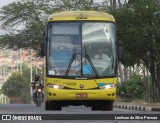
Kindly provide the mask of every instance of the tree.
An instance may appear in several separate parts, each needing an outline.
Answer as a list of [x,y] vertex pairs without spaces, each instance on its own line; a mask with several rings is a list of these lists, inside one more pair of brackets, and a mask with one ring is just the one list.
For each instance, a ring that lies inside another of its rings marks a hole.
[[1,11],[0,12],[1,16],[0,19],[2,23],[2,26],[5,30],[7,27],[10,31],[11,27],[17,28],[17,26],[22,25],[24,26],[23,29],[14,31],[15,32],[11,32],[8,34],[2,35],[0,38],[0,46],[2,47],[15,49],[31,47],[33,49],[37,49],[40,41],[42,40],[42,36],[46,18],[47,18],[47,14],[49,10],[46,6],[49,3],[36,0],[35,1],[29,0],[25,1],[21,0],[20,2],[15,2],[6,6],[2,7]]
[[156,101],[160,99],[160,76],[159,78],[160,73],[159,68],[160,70],[160,41],[159,43],[160,36],[159,38],[160,32],[160,16],[159,11],[160,7],[159,3],[158,5],[155,0],[136,0],[131,2],[124,7],[116,11],[115,16],[117,21],[118,29],[118,40],[123,41],[124,45],[125,57],[124,55],[125,60],[124,64],[128,66],[133,66],[136,64],[144,64],[149,70],[151,74],[152,80],[152,97],[153,101]]
[[[30,68],[25,64],[23,64],[22,67],[22,74],[18,73],[16,73],[12,74],[10,78],[3,84],[2,89],[2,93],[9,97],[11,99],[16,99],[22,102],[23,103],[30,103],[31,98],[30,93]],[[36,73],[35,68],[33,68],[33,75],[37,74]],[[40,71],[38,75],[42,77],[42,73]],[[41,78],[42,80],[44,79],[42,78]]]
[[3,84],[2,89],[2,93],[9,97],[11,99],[17,99],[23,103],[27,103],[30,102],[30,95],[29,91],[30,92],[29,82],[26,77],[25,79],[24,76],[19,74],[14,74]]
[[[102,9],[102,4],[98,4],[93,2],[93,0],[71,0],[73,1],[67,0],[40,0],[42,1],[36,0],[20,0],[22,1],[12,3],[3,7],[0,11],[0,20],[2,24],[3,29],[14,30],[16,31],[9,31],[9,33],[5,34],[0,37],[0,46],[2,47],[15,49],[24,48],[31,48],[37,50],[39,50],[39,45],[42,41],[43,31],[44,31],[46,22],[48,15],[54,12],[57,12],[65,10],[97,10],[101,11],[104,10],[104,6]],[[18,25],[22,26],[20,30],[15,29],[20,26]],[[106,7],[105,10],[107,9]]]

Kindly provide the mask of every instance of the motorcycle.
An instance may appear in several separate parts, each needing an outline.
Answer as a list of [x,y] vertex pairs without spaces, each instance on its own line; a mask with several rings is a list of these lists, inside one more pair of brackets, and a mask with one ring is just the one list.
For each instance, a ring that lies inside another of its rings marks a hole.
[[35,93],[35,102],[37,106],[37,107],[41,107],[42,97],[42,93],[43,93],[41,88],[38,88]]

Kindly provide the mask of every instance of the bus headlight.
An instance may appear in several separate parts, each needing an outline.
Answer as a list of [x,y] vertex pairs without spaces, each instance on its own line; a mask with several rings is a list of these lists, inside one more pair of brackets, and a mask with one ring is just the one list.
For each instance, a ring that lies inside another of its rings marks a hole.
[[101,89],[111,89],[116,87],[116,85],[114,84],[108,84],[106,85],[98,87]]
[[49,88],[58,89],[63,89],[65,87],[60,85],[47,84],[47,85]]

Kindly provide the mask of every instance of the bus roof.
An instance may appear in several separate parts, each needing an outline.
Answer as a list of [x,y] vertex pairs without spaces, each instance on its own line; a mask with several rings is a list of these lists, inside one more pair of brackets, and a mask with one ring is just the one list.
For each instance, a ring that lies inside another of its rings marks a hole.
[[76,20],[74,21],[79,20],[90,20],[105,21],[110,21],[115,22],[115,21],[114,17],[110,14],[101,12],[91,11],[65,11],[56,13],[51,14],[48,18],[48,21],[63,21],[68,20],[66,21],[73,20],[71,21]]

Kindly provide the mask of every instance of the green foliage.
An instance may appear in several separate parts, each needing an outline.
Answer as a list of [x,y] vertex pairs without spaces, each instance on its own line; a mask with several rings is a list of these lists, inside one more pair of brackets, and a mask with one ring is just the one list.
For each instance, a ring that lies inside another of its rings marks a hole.
[[[91,0],[33,0],[21,0],[18,2],[14,2],[8,5],[2,7],[0,11],[0,21],[2,24],[3,29],[7,29],[7,31],[15,29],[14,30],[16,31],[5,34],[0,37],[0,47],[10,48],[12,49],[27,48],[31,48],[35,50],[39,51],[40,43],[43,39],[43,33],[48,15],[54,12],[64,11],[71,10],[94,10],[103,11],[108,9],[107,7],[103,7],[102,4],[99,4],[95,3]],[[19,25],[23,27],[19,30],[16,29]]]
[[124,58],[124,64],[131,66],[135,65],[133,64],[145,63],[145,65],[149,67],[151,59],[153,59],[159,62],[160,58],[158,54],[159,54],[160,51],[158,47],[160,46],[159,40],[160,30],[160,14],[156,12],[159,12],[160,6],[159,4],[156,4],[155,0],[139,0],[133,2],[118,10],[113,13],[116,19],[117,24],[117,28],[118,40],[123,42],[124,46],[124,53],[125,51]]
[[[117,40],[123,42],[124,53],[124,57],[123,64],[126,66],[133,66],[136,64],[144,64],[149,70],[152,76],[152,77],[158,77],[158,80],[155,78],[152,78],[153,82],[152,83],[152,90],[158,90],[155,86],[160,84],[156,84],[160,79],[159,74],[160,76],[160,11],[159,13],[160,8],[160,4],[156,3],[156,0],[130,0],[128,4],[125,5],[121,8],[113,12],[116,20],[117,26]],[[10,29],[14,28],[17,31],[0,36],[0,47],[10,48],[14,49],[25,48],[32,48],[39,51],[39,45],[42,40],[42,36],[46,21],[48,15],[54,12],[69,10],[91,10],[102,11],[107,12],[109,9],[108,5],[108,1],[104,1],[103,4],[96,4],[91,0],[25,0],[21,0],[18,2],[14,2],[1,8],[0,13],[0,21],[2,24],[3,29]],[[19,30],[16,29],[18,25],[23,25],[23,29]],[[153,91],[153,95],[155,94]],[[160,85],[159,89],[160,92]]]
[[29,101],[30,97],[29,91],[30,89],[30,85],[28,79],[23,76],[23,75],[18,74],[14,74],[3,84],[2,89],[2,93],[9,97],[10,98],[18,99],[23,103],[28,103],[30,100]]
[[[31,80],[30,79],[30,69],[24,62],[22,65],[22,74],[16,73],[12,74],[8,80],[3,84],[2,89],[2,93],[7,96],[11,99],[18,100],[22,103],[30,103],[31,99],[30,92],[30,84]],[[34,67],[32,70],[33,77],[32,75],[33,78],[36,73],[35,71],[36,71]],[[40,68],[39,70],[38,68],[38,73],[41,77],[42,75]],[[41,78],[42,80],[44,79],[42,78]],[[14,101],[13,103],[15,103]]]
[[123,91],[125,96],[126,94],[128,98],[133,99],[144,99],[144,94],[145,90],[144,86],[145,88],[144,83],[144,79],[140,78],[142,77],[138,75],[132,75],[130,79],[127,81],[123,82],[120,84],[118,84],[117,91],[118,95],[122,95],[121,94]]
[[123,43],[124,53],[124,57],[123,64],[126,66],[133,66],[136,64],[143,64],[146,66],[150,73],[152,77],[152,95],[153,101],[160,99],[160,97],[158,93],[160,92],[160,84],[158,84],[160,80],[160,76],[159,78],[160,72],[160,11],[159,13],[160,8],[160,4],[155,0],[135,0],[131,2],[130,2],[125,6],[114,12],[114,14],[117,24],[117,32],[118,38],[117,36],[118,41],[124,42]]

